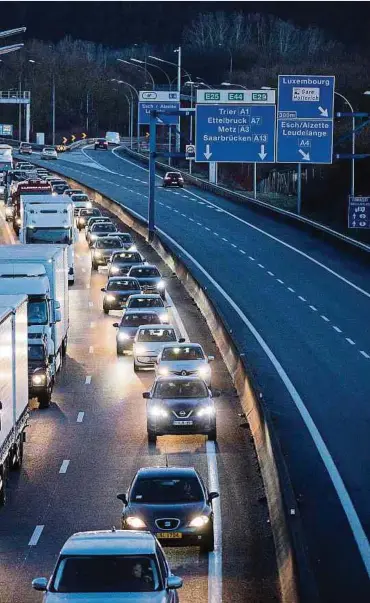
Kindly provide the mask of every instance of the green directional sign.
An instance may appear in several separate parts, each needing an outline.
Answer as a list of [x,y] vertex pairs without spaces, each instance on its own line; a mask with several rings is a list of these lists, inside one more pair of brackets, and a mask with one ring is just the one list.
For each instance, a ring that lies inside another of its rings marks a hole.
[[243,101],[244,99],[244,93],[242,92],[229,92],[228,95],[228,100],[231,101]]
[[219,101],[220,99],[220,92],[205,92],[204,95],[204,100],[209,101]]
[[267,92],[252,92],[252,101],[262,101],[266,102],[268,100],[268,96]]

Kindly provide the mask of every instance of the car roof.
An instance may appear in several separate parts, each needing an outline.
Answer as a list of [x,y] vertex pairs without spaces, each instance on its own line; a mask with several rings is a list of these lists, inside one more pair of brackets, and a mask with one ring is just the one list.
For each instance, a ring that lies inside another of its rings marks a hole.
[[[134,265],[130,268],[132,269],[137,268],[141,269],[146,268],[151,268],[149,269],[156,268],[159,272],[159,270],[156,265],[152,264],[145,263],[145,266],[140,265],[142,264]],[[134,253],[136,252],[131,252]]]
[[137,282],[137,280],[135,277],[123,276],[113,276],[108,278],[108,282],[112,282],[125,280],[130,281]]
[[169,375],[165,376],[159,376],[155,377],[154,385],[158,382],[175,381],[180,381],[178,382],[185,381],[200,381],[204,383],[203,379],[197,375],[181,376],[183,375]]
[[157,466],[159,467],[144,467],[140,468],[137,472],[136,477],[145,478],[157,478],[166,477],[170,478],[181,477],[199,477],[198,473],[194,467],[178,467],[180,466],[163,467]]
[[170,343],[167,345],[165,345],[163,349],[172,348],[176,347],[177,348],[182,348],[194,347],[196,346],[202,348],[201,344],[194,342],[184,342],[180,343]]
[[[160,295],[161,294],[147,294],[141,293],[139,294],[134,294],[130,296],[130,300],[131,298],[134,299],[142,298],[149,299],[160,299],[163,301]],[[135,277],[130,277],[133,278]]]
[[175,327],[171,324],[165,324],[160,323],[156,324],[148,325],[143,325],[139,326],[139,330],[143,330],[162,329],[173,329],[175,332]]
[[147,531],[122,530],[112,531],[105,530],[103,531],[97,531],[81,532],[73,534],[66,542],[62,548],[61,555],[82,555],[87,554],[92,555],[143,554],[155,554],[156,541],[152,534]]

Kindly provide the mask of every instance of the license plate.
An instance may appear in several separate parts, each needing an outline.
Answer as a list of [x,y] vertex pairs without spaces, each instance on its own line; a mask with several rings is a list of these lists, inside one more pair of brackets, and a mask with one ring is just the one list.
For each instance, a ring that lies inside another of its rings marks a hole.
[[177,425],[175,426],[182,425],[193,425],[193,421],[191,420],[180,420],[178,421],[173,421],[173,425]]
[[181,539],[182,537],[182,533],[178,532],[158,532],[160,533],[156,533],[156,537],[160,539]]

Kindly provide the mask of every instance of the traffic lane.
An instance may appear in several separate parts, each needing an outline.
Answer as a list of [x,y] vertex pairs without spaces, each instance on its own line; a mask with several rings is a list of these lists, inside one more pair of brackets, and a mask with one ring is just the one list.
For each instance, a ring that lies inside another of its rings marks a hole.
[[[215,195],[207,191],[203,191],[192,185],[186,185],[183,191],[190,193],[201,202],[208,201],[220,208],[243,220],[305,253],[327,266],[366,290],[368,286],[368,273],[369,261],[347,247],[343,250],[333,243],[323,240],[320,235],[311,234],[300,228],[276,218],[268,213],[262,212],[251,205],[234,202]],[[148,179],[147,168],[139,164],[132,159],[125,157],[118,153],[119,157],[114,153],[100,153],[92,151],[85,151],[87,155],[96,160],[107,168],[114,171],[132,175],[143,181]],[[164,175],[160,175],[157,182],[161,180]],[[122,164],[126,164],[128,168],[122,168]],[[167,189],[171,192],[175,189]],[[146,178],[142,176],[146,173]]]

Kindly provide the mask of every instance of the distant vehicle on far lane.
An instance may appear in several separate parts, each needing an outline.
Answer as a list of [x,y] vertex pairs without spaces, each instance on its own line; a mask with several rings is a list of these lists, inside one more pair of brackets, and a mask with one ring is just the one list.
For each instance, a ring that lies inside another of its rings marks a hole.
[[102,138],[98,139],[97,139],[94,144],[94,150],[101,149],[108,150],[108,143],[106,139]]
[[26,154],[31,155],[32,153],[32,147],[29,143],[21,142],[19,146],[18,152],[21,154]]
[[49,160],[52,159],[56,160],[58,157],[57,152],[54,147],[44,147],[41,152],[40,157],[41,159],[45,159]]
[[167,172],[164,177],[163,180],[163,187],[172,186],[184,187],[184,180],[180,172]]
[[118,132],[113,132],[107,131],[106,133],[106,137],[105,137],[107,142],[113,144],[120,144],[120,136]]

